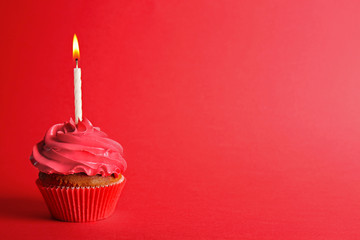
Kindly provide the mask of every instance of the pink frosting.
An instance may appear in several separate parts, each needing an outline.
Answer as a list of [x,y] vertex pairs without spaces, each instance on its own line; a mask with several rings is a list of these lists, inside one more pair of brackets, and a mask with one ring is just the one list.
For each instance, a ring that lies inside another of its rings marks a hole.
[[67,175],[77,173],[85,173],[90,176],[99,174],[103,176],[107,176],[114,174],[116,177],[125,171],[127,166],[126,162],[123,157],[123,149],[121,145],[115,141],[111,139],[97,127],[93,127],[90,121],[86,118],[76,125],[72,119],[68,122],[52,126],[47,132],[43,140],[34,146],[30,159],[34,166],[42,172],[50,174],[54,173]]

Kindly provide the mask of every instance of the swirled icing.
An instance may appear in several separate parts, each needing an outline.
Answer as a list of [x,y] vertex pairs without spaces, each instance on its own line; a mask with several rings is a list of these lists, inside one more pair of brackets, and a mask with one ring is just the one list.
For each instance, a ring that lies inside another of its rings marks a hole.
[[67,175],[77,173],[85,173],[90,176],[98,175],[107,176],[114,174],[116,177],[121,174],[126,170],[127,164],[123,157],[123,148],[119,143],[111,139],[97,127],[93,127],[91,122],[85,118],[76,125],[72,119],[68,122],[60,124],[56,124],[49,129],[45,135],[44,139],[33,147],[33,151],[30,159],[33,165],[39,169],[39,171],[49,174],[54,173]]

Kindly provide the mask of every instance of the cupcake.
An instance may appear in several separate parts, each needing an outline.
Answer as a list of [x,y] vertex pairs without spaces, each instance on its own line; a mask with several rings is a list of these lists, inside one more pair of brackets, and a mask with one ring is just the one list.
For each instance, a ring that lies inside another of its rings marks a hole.
[[93,127],[91,122],[85,118],[77,124],[70,118],[70,121],[52,126],[47,132],[43,140],[34,146],[30,159],[32,163],[39,171],[39,177],[36,182],[52,216],[56,219],[64,221],[75,222],[87,222],[103,219],[111,215],[114,211],[119,197],[126,181],[122,173],[126,170],[127,164],[123,157],[123,150],[121,145],[115,141],[111,139],[97,127]]

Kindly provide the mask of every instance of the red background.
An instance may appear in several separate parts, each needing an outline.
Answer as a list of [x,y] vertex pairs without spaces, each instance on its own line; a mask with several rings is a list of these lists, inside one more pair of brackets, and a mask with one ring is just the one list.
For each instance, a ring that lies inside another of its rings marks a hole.
[[[360,131],[360,3],[355,1],[183,1],[1,1],[1,38],[0,105],[1,109],[0,162],[0,238],[53,239],[356,239],[360,239],[360,153],[359,149]],[[74,115],[72,41],[74,32],[79,36],[83,87],[83,112],[91,121],[123,145],[128,165],[125,175],[128,179],[115,214],[107,220],[86,224],[65,223],[52,220],[35,185],[37,171],[28,161],[33,145],[40,140],[51,125],[66,121]]]

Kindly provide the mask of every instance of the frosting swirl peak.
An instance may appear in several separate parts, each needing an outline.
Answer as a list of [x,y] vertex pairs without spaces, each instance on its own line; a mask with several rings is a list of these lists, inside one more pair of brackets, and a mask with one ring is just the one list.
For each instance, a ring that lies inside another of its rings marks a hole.
[[82,122],[80,122],[76,125],[72,118],[68,123],[56,124],[49,129],[45,135],[44,139],[33,147],[33,151],[30,159],[34,166],[42,172],[49,174],[54,173],[67,175],[77,173],[85,173],[90,176],[98,175],[107,176],[114,174],[116,177],[125,171],[127,166],[126,162],[123,157],[123,149],[121,145],[115,141],[111,139],[97,127],[93,127],[91,123],[88,119],[84,118]]

